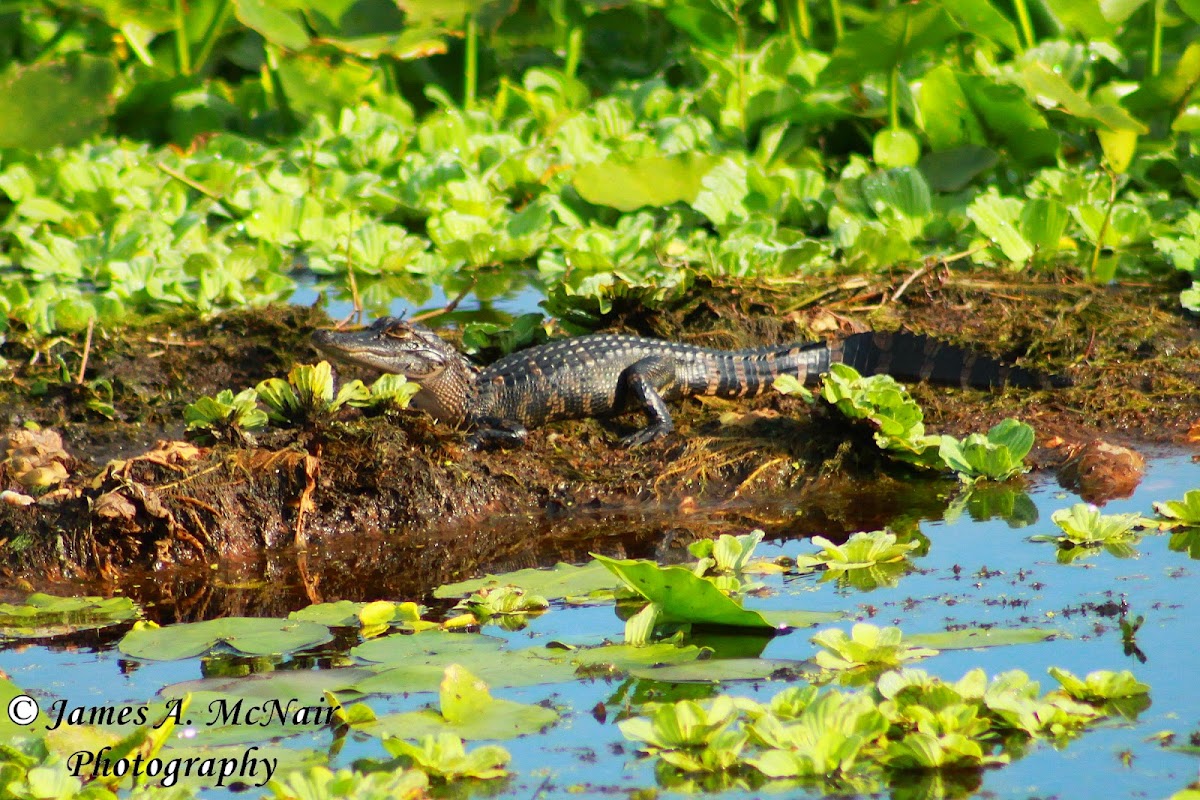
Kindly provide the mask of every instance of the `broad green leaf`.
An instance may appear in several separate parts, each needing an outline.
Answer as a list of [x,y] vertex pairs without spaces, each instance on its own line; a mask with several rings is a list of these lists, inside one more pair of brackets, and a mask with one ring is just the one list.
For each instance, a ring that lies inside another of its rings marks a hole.
[[389,752],[425,772],[448,781],[464,778],[487,780],[503,777],[508,774],[505,767],[511,759],[510,753],[496,745],[478,747],[468,753],[461,738],[451,733],[441,733],[436,735],[422,737],[418,743],[414,744],[399,738],[385,738],[384,745]]
[[962,190],[980,175],[994,168],[1000,161],[999,156],[991,149],[974,145],[964,145],[936,152],[928,153],[921,158],[918,166],[932,190],[943,192],[954,192]]
[[1040,63],[1033,63],[1026,66],[1022,74],[1027,90],[1043,102],[1051,101],[1067,113],[1078,118],[1099,124],[1097,129],[1115,131],[1126,131],[1138,134],[1149,133],[1148,128],[1119,106],[1092,102],[1072,88],[1063,77]]
[[618,560],[592,554],[634,591],[661,607],[661,621],[705,625],[721,625],[771,631],[773,627],[760,613],[744,609],[734,600],[720,591],[712,582],[696,576],[688,569],[676,566],[664,568],[650,561]]
[[92,630],[139,619],[142,612],[133,601],[125,597],[58,597],[34,592],[20,604],[0,603],[0,639],[40,638],[67,635],[83,630]]
[[549,569],[530,568],[498,575],[488,575],[478,578],[440,586],[434,591],[434,596],[440,598],[452,598],[465,596],[482,588],[511,585],[552,600],[570,597],[582,597],[616,588],[620,583],[606,567],[598,562],[593,561],[586,565],[578,566],[560,563]]
[[1019,230],[1024,240],[1035,248],[1039,254],[1051,255],[1058,251],[1060,241],[1071,218],[1070,213],[1066,206],[1058,201],[1050,198],[1034,198],[1026,201],[1021,212]]
[[877,133],[873,140],[873,156],[876,163],[883,168],[888,169],[914,166],[920,158],[920,145],[915,136],[909,131],[898,128],[884,128]]
[[1173,500],[1153,503],[1154,508],[1158,515],[1171,521],[1172,526],[1200,527],[1200,489],[1186,491],[1183,499],[1179,501]]
[[684,155],[680,156],[654,156],[631,161],[614,156],[603,162],[584,165],[575,170],[573,185],[582,197],[589,202],[628,212],[644,207],[663,207],[678,203],[692,203],[700,192],[703,178],[719,161],[716,157],[704,155]]
[[936,47],[961,32],[961,28],[944,8],[932,5],[924,6],[902,5],[888,12],[874,21],[843,36],[821,75],[821,81],[828,86],[859,81],[872,74],[887,72],[907,58],[924,49]]
[[234,6],[237,17],[242,24],[260,34],[271,43],[292,51],[300,51],[308,46],[310,38],[300,11],[290,9],[288,5],[267,0],[236,0]]
[[0,148],[16,148],[35,151],[78,142],[101,131],[115,104],[115,90],[118,73],[117,65],[110,59],[78,52],[61,62],[43,61],[26,66],[13,63],[0,77]]
[[552,709],[537,705],[529,705],[491,697],[486,684],[458,664],[447,667],[440,685],[440,712],[432,709],[381,716],[370,722],[352,726],[357,730],[376,736],[411,739],[451,732],[469,740],[489,739],[494,740],[508,739],[537,732],[557,721],[559,714]]
[[958,630],[934,633],[914,634],[904,637],[909,645],[933,648],[939,650],[956,650],[1037,643],[1049,640],[1061,635],[1059,631],[1051,629],[1025,628],[1016,629],[1002,628],[967,628]]
[[967,215],[976,225],[982,234],[997,244],[1005,256],[1016,266],[1021,266],[1033,256],[1034,252],[1032,247],[1021,234],[1018,227],[1023,208],[1023,200],[1011,197],[1002,197],[990,192],[976,198],[967,209]]
[[120,651],[132,657],[148,660],[174,660],[201,655],[223,644],[244,655],[267,655],[288,653],[321,645],[333,639],[328,627],[319,623],[262,618],[229,617],[202,622],[179,624],[162,627],[146,625],[138,626],[124,637],[118,645]]

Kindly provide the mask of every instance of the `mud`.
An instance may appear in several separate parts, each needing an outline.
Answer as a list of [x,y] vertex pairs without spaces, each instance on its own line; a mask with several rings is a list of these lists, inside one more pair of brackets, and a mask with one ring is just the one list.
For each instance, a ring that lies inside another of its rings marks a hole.
[[[128,328],[95,331],[81,383],[84,336],[44,343],[11,331],[1,350],[12,379],[0,383],[0,436],[22,427],[50,428],[63,434],[69,479],[38,494],[17,483],[12,468],[0,467],[0,488],[15,491],[0,507],[3,586],[10,590],[122,592],[157,605],[166,621],[238,613],[276,613],[314,600],[421,597],[441,583],[482,571],[584,559],[589,551],[658,557],[697,536],[761,526],[772,536],[831,534],[892,524],[899,508],[911,519],[938,517],[960,489],[955,481],[917,480],[879,459],[869,433],[776,393],[750,402],[688,401],[675,410],[676,434],[631,452],[611,444],[640,421],[631,417],[563,423],[534,431],[524,449],[475,453],[463,448],[463,435],[405,411],[372,418],[353,411],[294,430],[274,430],[252,446],[184,446],[183,408],[200,395],[248,387],[317,356],[307,343],[312,330],[330,323],[320,311],[291,306],[231,312],[213,319],[163,318]],[[1013,415],[1032,424],[1039,435],[1032,462],[1052,470],[1085,443],[1100,439],[1128,446],[1188,442],[1200,420],[1200,329],[1179,310],[1174,286],[1097,287],[1066,280],[973,272],[970,279],[932,269],[911,282],[836,277],[759,287],[704,286],[670,309],[616,308],[604,330],[633,332],[725,348],[811,339],[860,329],[905,327],[1076,379],[1067,390],[986,392],[917,385],[929,431],[966,435]],[[26,492],[38,502],[23,506],[10,499]]]

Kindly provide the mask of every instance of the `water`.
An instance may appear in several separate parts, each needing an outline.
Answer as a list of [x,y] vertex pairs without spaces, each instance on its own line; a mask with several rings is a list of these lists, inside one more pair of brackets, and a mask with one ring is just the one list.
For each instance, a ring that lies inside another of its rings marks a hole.
[[[972,651],[949,651],[919,663],[918,667],[951,680],[978,666],[992,675],[1010,669],[1025,670],[1047,690],[1056,685],[1045,669],[1057,665],[1082,676],[1096,669],[1129,670],[1151,687],[1152,706],[1135,721],[1108,721],[1058,751],[1045,744],[1035,746],[1027,757],[984,775],[981,790],[991,797],[1134,798],[1167,796],[1197,778],[1197,758],[1165,750],[1149,736],[1173,730],[1180,745],[1200,726],[1200,695],[1192,684],[1200,669],[1200,595],[1195,588],[1197,565],[1185,553],[1168,550],[1169,534],[1146,534],[1133,559],[1118,559],[1103,551],[1069,565],[1057,563],[1055,545],[1029,541],[1032,535],[1056,532],[1049,514],[1076,501],[1048,480],[1040,477],[1030,493],[1039,515],[1037,522],[1016,530],[1003,520],[975,521],[964,515],[952,521],[921,524],[930,544],[928,554],[913,559],[917,569],[894,586],[863,593],[809,576],[767,579],[775,594],[747,601],[748,607],[839,611],[880,624],[898,624],[907,634],[940,631],[949,626],[1051,627],[1062,635],[1049,642]],[[545,734],[506,742],[517,777],[506,785],[504,796],[529,797],[541,787],[544,796],[602,796],[613,791],[656,785],[652,764],[638,760],[611,717],[636,690],[661,690],[664,699],[712,694],[708,686],[588,681],[493,691],[496,696],[531,703],[549,701],[564,712],[563,719]],[[114,648],[58,650],[40,646],[11,646],[0,653],[0,666],[18,685],[45,701],[61,696],[76,706],[148,701],[162,686],[200,677],[201,659],[162,663],[126,661]],[[610,607],[557,607],[518,632],[484,631],[508,639],[512,649],[590,637],[621,638],[622,624]],[[1181,498],[1186,490],[1200,487],[1200,467],[1187,453],[1152,458],[1143,484],[1131,499],[1110,503],[1105,513],[1152,513],[1151,501]],[[768,658],[806,659],[813,655],[809,629],[770,640],[762,654]],[[376,714],[411,709],[433,700],[430,694],[368,698]],[[345,767],[358,757],[382,757],[382,750],[373,739],[352,739],[332,764]],[[766,699],[783,688],[785,683],[761,681],[728,685],[725,692]],[[759,555],[794,555],[816,550],[808,541],[787,541],[760,545]],[[1122,610],[1128,619],[1146,618],[1135,639],[1139,652],[1126,652],[1118,622]],[[326,747],[329,735],[288,740],[289,745]],[[591,715],[598,702],[610,709],[603,723]]]
[[[538,311],[545,292],[536,275],[508,271],[502,279],[460,294],[469,287],[465,279],[451,278],[447,286],[394,279],[363,280],[360,284],[360,296],[366,309],[372,317],[387,315],[409,317],[444,309],[455,299],[459,299],[453,318],[487,320],[511,318],[521,314]],[[353,298],[342,281],[326,282],[311,276],[300,280],[288,303],[307,306],[316,303],[323,292],[326,296],[325,310],[332,319],[342,319],[351,316],[355,311]]]

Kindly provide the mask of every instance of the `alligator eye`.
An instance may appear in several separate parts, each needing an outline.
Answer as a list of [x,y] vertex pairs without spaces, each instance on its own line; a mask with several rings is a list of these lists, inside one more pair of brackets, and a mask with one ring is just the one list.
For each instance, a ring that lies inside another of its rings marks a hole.
[[385,335],[391,338],[403,340],[412,338],[413,333],[410,327],[405,324],[398,324],[388,328],[384,332]]

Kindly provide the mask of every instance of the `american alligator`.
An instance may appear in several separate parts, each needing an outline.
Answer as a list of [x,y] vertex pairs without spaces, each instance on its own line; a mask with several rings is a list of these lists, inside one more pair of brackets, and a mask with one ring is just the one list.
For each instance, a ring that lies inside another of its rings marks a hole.
[[516,445],[524,441],[527,428],[562,419],[598,417],[638,408],[648,413],[649,425],[620,440],[623,447],[639,446],[669,433],[674,427],[665,402],[696,395],[736,398],[757,396],[770,388],[775,378],[787,373],[810,385],[833,363],[846,363],[863,374],[889,374],[897,378],[976,387],[1014,386],[1047,388],[1068,385],[1070,380],[1015,366],[922,335],[906,332],[853,334],[836,341],[725,351],[668,341],[624,335],[587,335],[532,347],[507,356],[480,370],[425,325],[387,316],[357,331],[317,330],[313,337],[314,347],[333,358],[403,375],[421,385],[411,404],[448,424],[474,429],[468,443],[473,447],[490,444]]

